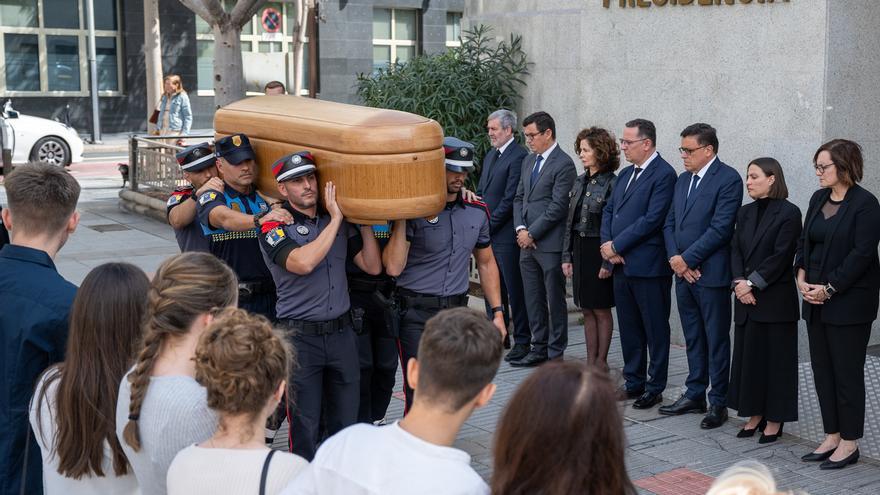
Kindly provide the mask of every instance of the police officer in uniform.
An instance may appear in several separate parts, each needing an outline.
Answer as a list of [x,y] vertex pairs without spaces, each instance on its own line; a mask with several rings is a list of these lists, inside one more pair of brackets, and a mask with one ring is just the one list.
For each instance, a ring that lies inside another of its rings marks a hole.
[[[507,336],[500,296],[500,279],[497,265],[490,244],[489,214],[485,203],[464,201],[461,193],[467,173],[473,169],[473,144],[448,136],[444,140],[447,192],[447,204],[439,214],[431,218],[395,222],[390,241],[382,256],[387,275],[397,277],[398,293],[405,311],[400,320],[399,341],[401,365],[404,370],[409,359],[415,357],[425,322],[442,309],[467,305],[469,262],[472,253],[476,260],[481,286],[493,314],[493,322],[500,331],[502,340]],[[413,391],[404,379],[407,413],[412,403]]]
[[181,252],[196,251],[209,252],[209,238],[205,236],[196,216],[196,207],[198,195],[209,180],[217,175],[215,163],[214,148],[207,142],[190,146],[177,153],[176,158],[185,178],[191,184],[176,188],[167,201],[166,215],[169,223],[172,227]]
[[[358,333],[358,348],[360,363],[360,402],[358,416],[358,421],[376,423],[384,420],[394,388],[398,359],[397,335],[393,333],[386,320],[384,303],[392,297],[395,281],[383,271],[378,275],[367,274],[354,263],[349,261],[348,266],[349,288],[353,318],[363,320],[363,325]],[[373,234],[378,243],[380,251],[384,249],[390,238],[390,229],[388,223],[372,226]]]
[[222,180],[217,177],[210,179],[198,196],[197,215],[205,235],[210,237],[210,252],[228,264],[239,278],[239,307],[271,319],[275,317],[276,292],[271,274],[262,257],[257,237],[259,224],[270,221],[290,222],[293,218],[283,209],[270,210],[271,199],[265,198],[256,191],[253,183],[258,173],[254,152],[245,134],[235,134],[215,141],[216,165]]
[[281,222],[267,222],[262,226],[260,240],[263,255],[278,288],[277,316],[279,325],[290,331],[299,366],[292,380],[294,407],[290,421],[291,451],[309,460],[314,457],[322,415],[327,432],[330,436],[357,421],[359,397],[359,365],[355,331],[350,313],[350,303],[346,273],[346,262],[349,257],[365,273],[375,275],[381,272],[381,259],[378,246],[369,227],[357,228],[345,221],[336,202],[335,186],[329,181],[324,188],[324,209],[319,209],[319,194],[313,156],[307,152],[300,152],[280,158],[272,167],[280,192],[287,200],[282,206],[294,219],[289,225]]

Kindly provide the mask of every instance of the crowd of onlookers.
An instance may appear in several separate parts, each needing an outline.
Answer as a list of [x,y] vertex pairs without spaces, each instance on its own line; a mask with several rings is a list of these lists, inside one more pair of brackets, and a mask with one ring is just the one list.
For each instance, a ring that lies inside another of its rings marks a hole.
[[[797,319],[807,319],[812,363],[827,438],[803,461],[822,461],[822,469],[839,469],[857,461],[864,422],[864,365],[866,345],[878,307],[880,218],[878,199],[858,185],[864,171],[859,145],[838,139],[821,146],[812,158],[821,189],[814,194],[803,222],[798,208],[788,202],[783,169],[773,158],[757,158],[746,166],[746,188],[753,202],[741,207],[743,181],[736,171],[719,160],[716,130],[702,123],[684,129],[680,151],[686,171],[678,177],[655,149],[656,129],[643,118],[627,123],[619,147],[611,132],[600,128],[584,129],[574,144],[586,172],[575,178],[571,161],[555,142],[555,122],[541,111],[527,118],[524,133],[531,152],[509,167],[523,176],[513,194],[511,219],[527,309],[511,327],[515,345],[506,358],[516,367],[543,364],[518,387],[500,418],[493,445],[493,471],[488,485],[470,466],[470,455],[452,446],[459,431],[473,411],[489,403],[504,350],[496,325],[482,313],[461,307],[439,311],[424,324],[414,358],[402,363],[406,386],[413,391],[404,419],[384,427],[362,422],[328,436],[325,423],[318,429],[324,439],[313,460],[268,449],[263,427],[296,402],[288,391],[299,370],[291,339],[264,317],[239,308],[242,286],[234,270],[211,253],[187,252],[166,259],[150,280],[142,270],[128,263],[107,263],[92,270],[78,289],[58,275],[53,260],[77,226],[79,185],[66,171],[39,163],[18,167],[5,181],[8,203],[1,215],[12,241],[0,251],[0,327],[4,349],[0,428],[0,493],[228,493],[291,494],[488,493],[499,494],[636,493],[624,461],[625,440],[618,400],[634,400],[633,407],[647,409],[662,403],[668,363],[670,301],[675,293],[687,345],[689,369],[685,394],[659,409],[661,414],[706,413],[700,427],[715,428],[726,422],[728,405],[749,419],[737,437],[749,437],[760,431],[759,443],[776,441],[785,422],[797,420]],[[562,277],[573,277],[575,302],[583,311],[589,363],[562,362],[566,343],[555,307]],[[775,493],[773,479],[761,465],[737,465],[718,480],[709,493]],[[562,182],[543,185],[560,218],[557,226],[530,220],[529,194],[536,194],[544,173]],[[616,307],[624,357],[623,386],[617,389],[607,369],[612,307]],[[510,112],[491,115],[488,126],[511,134],[493,138],[492,173],[513,136]],[[297,171],[309,154],[278,165],[275,176]],[[616,175],[621,148],[630,165]],[[335,405],[325,399],[322,421]],[[735,323],[732,362],[729,332]],[[505,293],[513,286],[502,276]]]

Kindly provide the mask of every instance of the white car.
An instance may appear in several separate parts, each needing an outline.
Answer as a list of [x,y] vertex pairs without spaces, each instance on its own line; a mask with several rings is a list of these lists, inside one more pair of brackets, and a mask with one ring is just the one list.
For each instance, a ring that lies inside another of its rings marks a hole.
[[12,151],[12,164],[21,164],[36,161],[61,166],[67,166],[74,162],[80,162],[83,158],[84,145],[74,129],[62,123],[56,121],[22,114],[12,109],[11,103],[8,99],[3,107],[2,115],[8,127],[5,136],[9,143],[5,143]]

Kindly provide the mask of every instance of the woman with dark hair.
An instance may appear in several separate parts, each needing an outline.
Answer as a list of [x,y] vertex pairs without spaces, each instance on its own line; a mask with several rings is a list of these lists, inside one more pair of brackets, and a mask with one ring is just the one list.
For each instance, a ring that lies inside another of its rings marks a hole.
[[798,208],[786,200],[788,192],[781,166],[774,158],[756,158],[747,166],[747,192],[754,201],[740,208],[731,244],[731,269],[733,277],[735,335],[727,404],[742,416],[750,418],[737,437],[752,437],[757,430],[763,430],[758,443],[774,442],[781,434],[784,422],[797,421],[797,322],[799,318],[797,290],[791,263],[801,231],[801,214]]
[[634,494],[635,490],[627,475],[624,460],[625,441],[621,414],[617,405],[615,388],[607,373],[594,367],[574,362],[553,362],[540,367],[518,387],[502,416],[495,438],[491,494],[503,495]]
[[87,275],[78,291],[71,310],[65,361],[50,368],[42,375],[30,407],[30,422],[42,455],[44,490],[46,494],[85,494],[100,493],[131,494],[138,493],[138,484],[116,435],[115,409],[119,384],[126,371],[131,367],[141,335],[141,322],[145,311],[149,282],[143,271],[128,263],[109,263],[98,266]]
[[283,335],[273,329],[266,318],[240,309],[228,309],[218,316],[202,335],[195,353],[195,380],[206,388],[208,406],[219,415],[218,430],[206,441],[187,447],[178,453],[167,472],[168,495],[206,493],[211,495],[254,493],[258,487],[264,487],[261,495],[278,494],[309,462],[293,454],[270,451],[264,441],[264,425],[279,403],[286,389],[292,358],[292,349]]
[[611,309],[614,305],[612,274],[612,266],[603,260],[600,251],[600,231],[603,210],[612,190],[616,177],[614,172],[619,166],[619,151],[615,139],[607,130],[596,127],[581,130],[575,141],[575,149],[586,171],[576,179],[570,195],[570,204],[563,241],[562,258],[562,269],[565,276],[573,278],[574,303],[583,311],[585,337],[587,350],[587,363],[608,370],[607,359],[613,328]]
[[149,290],[143,343],[134,364],[120,384],[116,410],[116,432],[144,495],[165,495],[167,470],[175,455],[183,448],[211,437],[217,426],[217,415],[208,407],[205,388],[195,381],[194,359],[196,346],[200,337],[218,312],[237,303],[238,289],[236,276],[226,264],[208,253],[186,252],[169,258],[158,267]]
[[813,162],[820,189],[813,194],[805,218],[803,232],[796,252],[797,283],[803,298],[802,318],[807,322],[811,362],[826,437],[815,451],[802,457],[803,461],[822,461],[820,469],[838,469],[858,461],[859,455],[857,440],[863,436],[865,408],[864,366],[872,322],[876,319],[880,294],[880,262],[877,251],[880,240],[880,204],[875,196],[857,184],[863,177],[863,159],[860,146],[855,142],[843,139],[836,139],[824,144],[814,154]]

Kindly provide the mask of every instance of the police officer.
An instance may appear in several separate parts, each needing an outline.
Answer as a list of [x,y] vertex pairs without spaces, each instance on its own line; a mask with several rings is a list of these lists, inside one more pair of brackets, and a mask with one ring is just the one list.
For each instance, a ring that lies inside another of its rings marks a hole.
[[281,209],[270,210],[270,200],[257,193],[253,183],[258,173],[254,152],[245,134],[234,134],[215,141],[215,153],[217,170],[222,178],[214,177],[207,182],[198,196],[197,215],[205,235],[210,237],[210,252],[225,262],[235,271],[239,281],[239,307],[272,319],[275,315],[276,292],[272,277],[260,253],[257,229],[262,222],[273,221],[290,222],[292,218],[289,213]]
[[381,259],[378,246],[369,227],[357,228],[345,221],[337,204],[335,186],[329,181],[324,188],[324,209],[319,209],[319,198],[314,157],[307,151],[281,157],[273,166],[272,171],[278,183],[278,191],[288,200],[281,206],[293,216],[290,225],[279,222],[267,222],[262,226],[260,240],[263,255],[278,288],[277,316],[279,325],[290,331],[299,366],[292,380],[295,407],[290,421],[291,451],[309,460],[314,457],[322,414],[327,433],[331,435],[356,421],[359,397],[359,373],[356,337],[352,322],[345,261],[349,258],[364,272],[375,275],[381,271]]
[[[392,333],[385,316],[386,309],[383,304],[393,296],[394,280],[383,272],[378,275],[367,274],[354,263],[350,261],[347,268],[353,318],[363,322],[358,335],[358,348],[360,364],[360,403],[357,421],[377,423],[383,421],[393,392],[398,359],[397,335]],[[381,253],[390,238],[390,226],[386,223],[372,226],[373,234],[377,241]]]
[[[494,323],[504,339],[506,332],[500,297],[500,279],[497,265],[490,244],[489,216],[485,203],[464,201],[461,193],[467,173],[473,169],[473,144],[448,136],[444,141],[447,193],[447,206],[437,215],[430,218],[395,222],[390,241],[383,254],[386,273],[397,278],[397,286],[405,312],[401,318],[399,342],[402,368],[406,369],[407,360],[416,356],[419,341],[425,322],[442,309],[467,305],[469,262],[472,253],[476,261],[482,289],[490,305]],[[404,378],[407,413],[412,403],[413,392]]]
[[194,251],[209,251],[209,238],[205,236],[196,215],[197,211],[196,207],[198,195],[209,180],[217,175],[215,163],[214,148],[207,142],[190,146],[177,153],[176,158],[185,178],[190,185],[178,187],[170,196],[167,201],[166,215],[169,223],[172,227],[181,252]]

